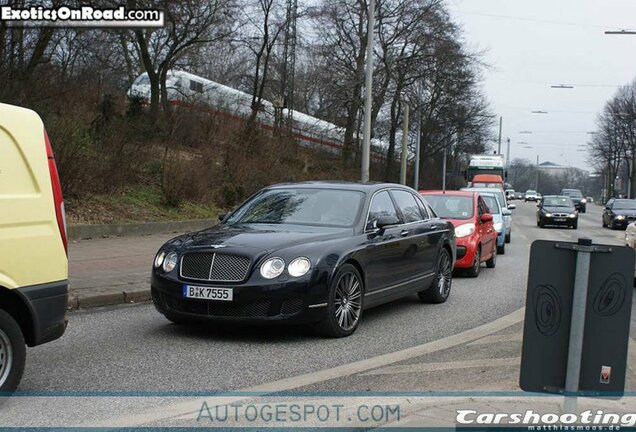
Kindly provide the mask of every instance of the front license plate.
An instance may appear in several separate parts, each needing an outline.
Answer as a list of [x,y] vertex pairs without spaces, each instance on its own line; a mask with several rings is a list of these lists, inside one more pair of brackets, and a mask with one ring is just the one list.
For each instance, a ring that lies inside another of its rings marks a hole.
[[211,300],[226,301],[233,301],[233,289],[229,288],[203,287],[199,286],[183,285],[183,298],[191,298]]
[[555,220],[554,218],[555,222],[564,222],[567,220],[564,218],[555,218]]

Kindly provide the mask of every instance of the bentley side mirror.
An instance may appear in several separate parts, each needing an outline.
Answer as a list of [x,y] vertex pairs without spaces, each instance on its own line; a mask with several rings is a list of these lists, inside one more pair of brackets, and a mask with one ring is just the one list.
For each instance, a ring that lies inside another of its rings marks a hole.
[[375,227],[378,231],[379,234],[382,235],[387,227],[393,226],[399,224],[399,221],[397,217],[393,216],[380,216],[375,222]]

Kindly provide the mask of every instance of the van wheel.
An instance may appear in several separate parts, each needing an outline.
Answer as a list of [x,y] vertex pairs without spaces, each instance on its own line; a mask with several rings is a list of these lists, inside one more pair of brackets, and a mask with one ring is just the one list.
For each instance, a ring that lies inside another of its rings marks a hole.
[[12,316],[0,309],[0,392],[6,392],[11,393],[15,391],[21,379],[24,370],[26,355],[26,350],[25,341],[21,329]]

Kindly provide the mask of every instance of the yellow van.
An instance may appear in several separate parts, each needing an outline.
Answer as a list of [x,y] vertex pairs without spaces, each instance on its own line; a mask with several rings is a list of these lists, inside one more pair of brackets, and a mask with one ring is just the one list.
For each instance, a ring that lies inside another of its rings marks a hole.
[[63,199],[58,173],[49,140],[40,117],[31,110],[0,103],[0,392],[14,392],[23,374],[27,346],[36,346],[58,338],[65,332],[68,291],[68,268],[66,231]]

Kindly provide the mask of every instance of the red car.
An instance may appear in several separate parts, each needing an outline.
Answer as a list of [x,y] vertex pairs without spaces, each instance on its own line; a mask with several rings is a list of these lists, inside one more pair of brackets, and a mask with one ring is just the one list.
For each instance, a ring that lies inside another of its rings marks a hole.
[[493,224],[493,218],[484,200],[478,193],[465,191],[420,191],[420,193],[431,206],[440,218],[449,220],[455,226],[457,259],[455,269],[464,269],[470,277],[478,277],[482,263],[485,262],[488,268],[495,268],[497,256],[497,233]]

